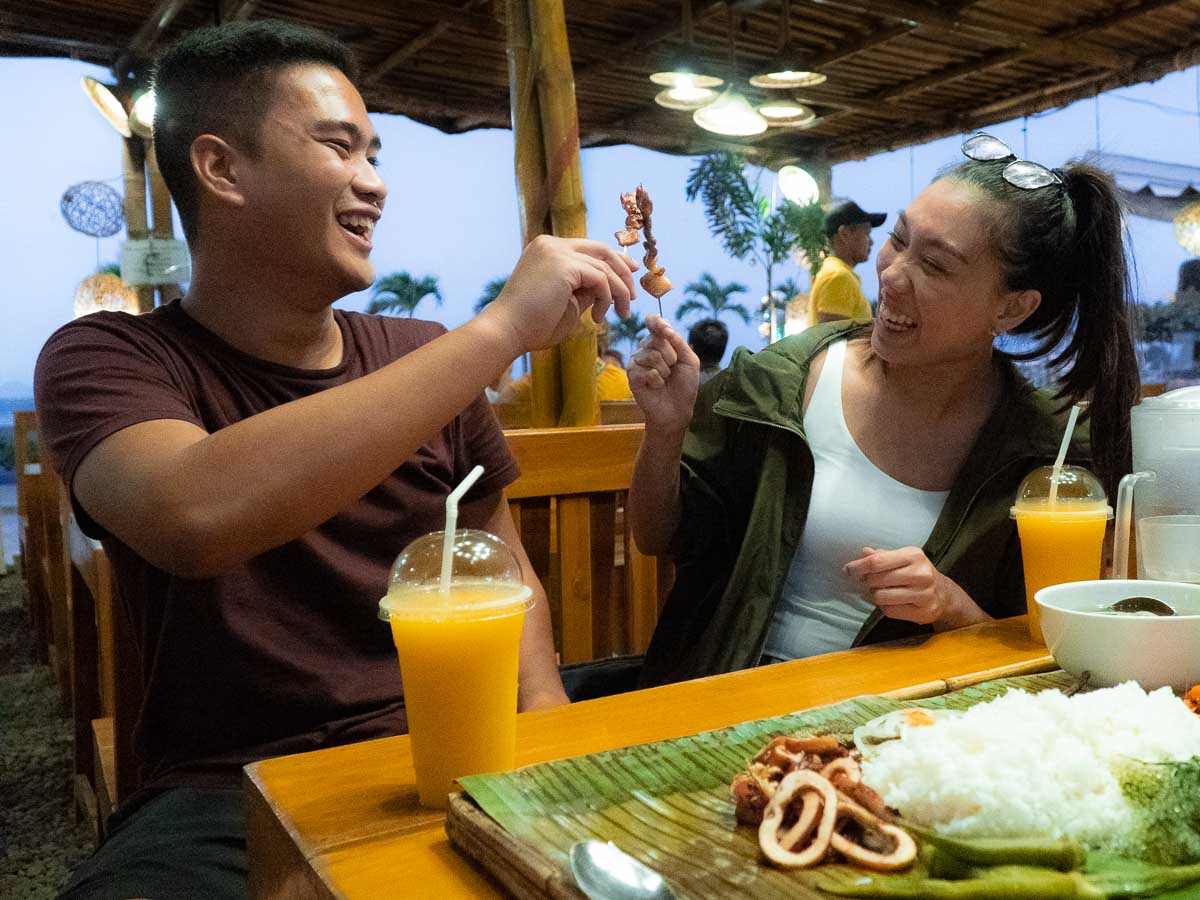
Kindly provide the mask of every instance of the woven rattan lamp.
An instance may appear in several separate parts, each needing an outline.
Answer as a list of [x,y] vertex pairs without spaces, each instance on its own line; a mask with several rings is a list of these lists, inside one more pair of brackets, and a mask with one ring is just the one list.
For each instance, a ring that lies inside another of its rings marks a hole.
[[137,314],[140,310],[137,292],[117,275],[102,273],[98,273],[85,278],[78,286],[75,297],[74,314],[76,318],[103,310],[124,312]]
[[1175,216],[1174,220],[1176,241],[1191,254],[1200,255],[1200,202],[1196,202],[1187,206]]

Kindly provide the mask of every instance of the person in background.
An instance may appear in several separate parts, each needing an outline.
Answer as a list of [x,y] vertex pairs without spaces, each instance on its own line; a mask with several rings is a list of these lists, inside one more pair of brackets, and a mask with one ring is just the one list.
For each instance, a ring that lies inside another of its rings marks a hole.
[[[1111,497],[1131,464],[1129,412],[1138,395],[1138,367],[1132,344],[1122,210],[1110,175],[1083,163],[1055,170],[1016,158],[1000,140],[980,133],[963,142],[964,161],[945,172],[909,204],[877,257],[881,301],[873,323],[838,322],[811,328],[754,353],[739,349],[729,367],[698,389],[700,362],[686,342],[659,317],[648,317],[651,338],[633,358],[630,381],[646,420],[626,509],[639,548],[674,560],[677,580],[661,614],[641,671],[642,686],[699,677],[1022,614],[1026,605],[1019,539],[1009,511],[1020,481],[1030,470],[1055,460],[1071,403],[1094,398],[1068,455],[1097,472]],[[1053,395],[1034,390],[996,343],[1008,332],[1028,337],[1030,358],[1053,357],[1062,375]]]
[[688,331],[687,342],[698,358],[700,365],[700,384],[704,384],[720,371],[720,362],[724,355],[728,341],[728,330],[723,322],[711,318],[698,321]]
[[[509,513],[504,489],[519,473],[483,391],[522,352],[554,346],[587,311],[599,322],[610,305],[627,316],[635,264],[601,242],[540,237],[529,243],[498,298],[468,323],[449,332],[436,323],[334,310],[336,299],[368,287],[376,277],[369,256],[388,190],[377,168],[380,143],[354,81],[355,65],[346,46],[318,31],[260,20],[191,31],[158,61],[154,137],[158,158],[193,254],[187,297],[141,316],[104,312],[80,318],[51,335],[36,364],[35,392],[42,445],[67,487],[83,531],[101,540],[112,563],[123,615],[138,626],[144,699],[136,736],[142,786],[110,819],[107,840],[74,874],[64,897],[242,898],[248,893],[241,768],[255,760],[407,731],[403,689],[391,636],[376,616],[394,556],[415,538],[443,527],[445,498],[477,463],[486,472],[463,499],[459,524],[496,533],[512,548],[525,572],[532,572]],[[520,650],[518,706],[526,711],[568,702],[558,673],[545,594],[530,574],[535,604],[526,616]]]
[[857,265],[868,260],[872,246],[871,229],[882,225],[886,218],[886,213],[868,213],[851,200],[834,208],[825,216],[825,232],[830,244],[830,250],[813,281],[809,302],[808,323],[810,327],[821,323],[846,319],[869,321],[872,315],[870,305],[862,291],[860,277],[853,270]]
[[623,357],[618,350],[606,346],[599,355],[599,369],[597,373],[597,393],[599,401],[627,401],[633,399]]

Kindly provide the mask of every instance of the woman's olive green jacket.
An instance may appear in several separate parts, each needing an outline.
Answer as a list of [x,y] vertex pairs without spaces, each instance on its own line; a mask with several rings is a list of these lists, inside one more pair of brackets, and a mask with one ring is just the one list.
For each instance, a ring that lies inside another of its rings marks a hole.
[[[640,685],[650,686],[742,669],[758,664],[771,620],[805,525],[815,465],[803,431],[802,407],[810,361],[833,341],[869,335],[870,326],[836,323],[811,329],[755,353],[739,348],[729,367],[702,387],[684,446],[681,465],[682,520],[671,544],[677,577],[647,652]],[[982,429],[949,494],[923,550],[933,564],[963,588],[981,608],[996,618],[1017,615],[1026,611],[1019,542],[1010,509],[1022,478],[1035,467],[1054,462],[1065,423],[1047,394],[1033,389],[1008,363],[1002,397]],[[878,642],[928,632],[931,628],[885,617],[876,609],[856,636],[855,644]],[[1086,442],[1074,441],[1072,461],[1087,461]]]

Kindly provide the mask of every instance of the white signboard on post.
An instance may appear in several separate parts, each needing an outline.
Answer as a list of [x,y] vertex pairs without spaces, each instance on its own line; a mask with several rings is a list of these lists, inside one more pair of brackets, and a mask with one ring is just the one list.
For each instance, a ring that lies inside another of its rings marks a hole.
[[121,279],[132,285],[178,284],[190,280],[190,259],[186,244],[183,240],[152,238],[130,239],[122,242],[120,253]]

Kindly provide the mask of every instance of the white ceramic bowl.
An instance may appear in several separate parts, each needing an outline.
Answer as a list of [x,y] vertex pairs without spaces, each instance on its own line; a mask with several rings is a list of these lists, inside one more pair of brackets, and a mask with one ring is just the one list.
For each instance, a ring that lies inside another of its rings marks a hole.
[[1179,691],[1200,682],[1200,614],[1149,617],[1105,614],[1094,610],[1125,598],[1143,596],[1156,598],[1179,610],[1200,611],[1200,585],[1146,580],[1100,580],[1068,583],[1045,588],[1036,593],[1042,629],[1048,648],[1061,668],[1071,673],[1090,672],[1090,686],[1104,687],[1135,679],[1146,690],[1167,686]]

